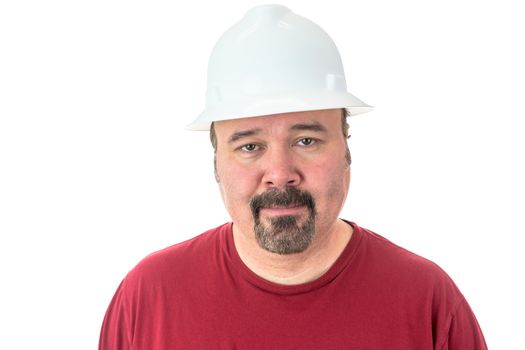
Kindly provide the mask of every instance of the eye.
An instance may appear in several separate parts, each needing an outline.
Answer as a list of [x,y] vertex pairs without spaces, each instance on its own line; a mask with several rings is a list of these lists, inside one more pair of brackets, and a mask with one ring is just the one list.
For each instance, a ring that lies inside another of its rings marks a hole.
[[255,144],[247,144],[239,148],[245,152],[253,152],[259,149],[259,146]]
[[315,143],[316,141],[315,139],[311,138],[302,138],[298,140],[297,143],[298,144],[302,146],[309,146]]

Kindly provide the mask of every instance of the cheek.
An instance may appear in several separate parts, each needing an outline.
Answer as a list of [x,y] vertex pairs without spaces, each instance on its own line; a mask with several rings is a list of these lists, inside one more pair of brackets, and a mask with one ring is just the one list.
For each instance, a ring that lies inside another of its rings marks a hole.
[[239,166],[230,165],[221,169],[218,165],[218,173],[220,180],[219,185],[224,204],[228,212],[234,223],[240,227],[242,231],[248,232],[253,225],[253,218],[249,203],[252,197],[256,192],[258,183],[254,174],[253,170],[248,171],[245,167]]
[[219,178],[219,182],[223,199],[228,206],[244,205],[251,199],[257,188],[257,174],[255,174],[253,169],[248,169],[240,164],[229,161],[222,162],[218,158],[217,166],[217,170]]
[[343,160],[341,162],[327,161],[317,164],[314,171],[311,174],[311,183],[318,195],[319,205],[319,209],[324,210],[340,210],[345,200],[348,190],[350,175],[350,169]]

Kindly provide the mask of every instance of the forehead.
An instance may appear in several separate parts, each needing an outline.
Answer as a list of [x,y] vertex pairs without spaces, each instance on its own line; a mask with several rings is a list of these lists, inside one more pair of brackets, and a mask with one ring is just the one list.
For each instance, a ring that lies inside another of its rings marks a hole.
[[217,133],[230,133],[248,129],[258,129],[265,133],[284,131],[288,131],[293,125],[300,124],[320,124],[328,130],[335,128],[340,129],[341,121],[341,109],[329,109],[325,110],[306,111],[285,113],[246,118],[218,121],[214,123],[214,127]]

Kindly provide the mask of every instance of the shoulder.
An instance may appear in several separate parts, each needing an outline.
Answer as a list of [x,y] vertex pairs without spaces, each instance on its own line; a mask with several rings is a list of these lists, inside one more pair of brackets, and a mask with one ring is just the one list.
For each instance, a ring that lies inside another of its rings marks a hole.
[[155,283],[159,281],[165,281],[169,275],[176,278],[181,278],[187,274],[194,274],[198,271],[207,269],[209,265],[213,264],[214,257],[218,256],[226,239],[226,235],[231,227],[229,222],[218,227],[211,229],[185,241],[173,245],[149,254],[143,259],[129,272],[125,278],[126,284],[135,284],[144,281]]
[[385,281],[389,281],[394,284],[400,284],[409,286],[415,289],[426,289],[435,296],[436,293],[441,294],[454,295],[459,299],[463,298],[458,288],[448,274],[436,263],[428,259],[406,249],[394,243],[388,239],[368,229],[360,228],[363,235],[363,241],[362,253],[366,262],[370,269],[377,271],[377,275]]
[[486,349],[482,333],[474,315],[463,295],[450,276],[437,264],[430,260],[401,247],[373,231],[362,228],[358,228],[361,238],[361,242],[356,262],[359,266],[355,269],[359,274],[368,293],[374,293],[380,300],[389,300],[388,305],[384,309],[391,307],[398,315],[407,314],[414,315],[418,323],[428,329],[432,329],[432,335],[436,349]]

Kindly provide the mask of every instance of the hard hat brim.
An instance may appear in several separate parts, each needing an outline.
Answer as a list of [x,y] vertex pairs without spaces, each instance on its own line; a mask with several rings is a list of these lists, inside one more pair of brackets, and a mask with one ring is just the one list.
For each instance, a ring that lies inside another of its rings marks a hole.
[[302,93],[297,95],[297,97],[291,96],[284,97],[280,96],[256,96],[239,101],[226,103],[221,103],[208,107],[190,124],[186,126],[186,130],[197,131],[205,131],[210,129],[211,123],[216,121],[237,119],[293,112],[328,109],[345,108],[349,116],[366,113],[374,109],[373,107],[363,102],[348,92],[339,92],[335,93],[332,91],[325,94],[317,92],[309,94]]

